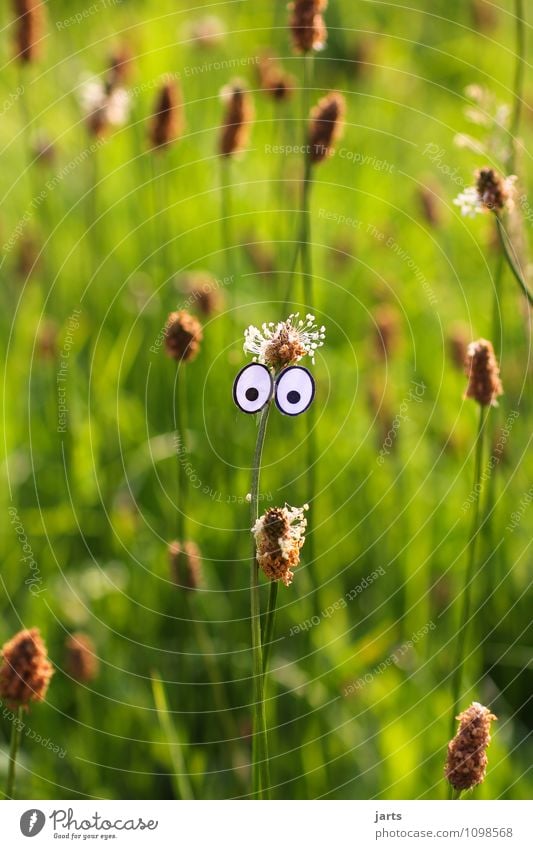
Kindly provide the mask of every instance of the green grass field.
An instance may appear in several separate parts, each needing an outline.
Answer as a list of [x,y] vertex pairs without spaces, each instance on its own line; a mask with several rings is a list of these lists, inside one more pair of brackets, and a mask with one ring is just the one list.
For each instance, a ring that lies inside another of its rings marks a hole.
[[[509,232],[525,273],[531,230],[533,72],[527,52],[518,141],[505,129],[502,109],[489,127],[469,121],[466,87],[476,83],[513,110],[517,59],[515,3],[331,1],[325,15],[329,36],[303,92],[303,58],[292,51],[285,0],[209,4],[146,0],[48,0],[40,58],[24,66],[14,58],[13,10],[5,2],[0,13],[1,348],[3,429],[0,644],[23,628],[39,627],[56,671],[44,701],[25,714],[17,776],[17,798],[233,798],[251,795],[252,655],[250,645],[250,481],[257,422],[234,407],[231,390],[236,374],[249,360],[242,351],[244,328],[312,311],[327,332],[312,371],[317,385],[311,453],[307,419],[270,415],[263,460],[260,507],[309,502],[308,536],[292,586],[280,586],[266,697],[272,798],[445,799],[449,790],[443,775],[452,711],[452,678],[476,498],[472,496],[478,405],[464,396],[468,378],[454,362],[448,339],[461,328],[468,342],[483,337],[494,342],[505,393],[487,418],[483,468],[489,469],[479,500],[481,523],[471,584],[472,604],[460,707],[479,701],[496,713],[486,781],[473,791],[472,799],[531,798],[531,497],[531,312],[495,243],[493,215],[463,218],[453,200],[483,164],[505,171],[505,157],[515,148],[520,202],[509,219]],[[315,168],[310,204],[313,304],[307,303],[300,271],[289,273],[297,241],[302,169],[300,146],[306,108],[334,89],[346,97],[345,128],[332,156]],[[79,100],[85,77],[105,75],[110,51],[123,44],[131,50],[130,118],[100,139],[90,135]],[[223,112],[219,91],[238,76],[252,92],[255,117],[246,150],[222,165],[216,149]],[[162,152],[150,150],[147,137],[157,91],[165,73],[181,85],[186,122],[179,139]],[[166,356],[161,335],[169,312],[182,307],[200,316],[204,337],[198,358],[180,367]],[[193,593],[173,584],[166,550],[179,531],[200,546],[204,584]],[[65,641],[73,631],[91,635],[101,665],[95,680],[78,684],[67,671]],[[269,49],[296,79],[292,98],[276,103],[258,84],[259,57]],[[188,298],[183,277],[198,270],[212,273],[224,303],[206,319]],[[5,786],[13,714],[3,701],[0,722],[0,787]],[[219,18],[224,36],[209,47],[191,37],[195,22],[208,15]],[[489,145],[482,154],[454,142],[463,132]],[[34,155],[43,139],[53,142],[53,161]],[[309,453],[314,456],[315,494],[309,494]],[[392,329],[386,347],[378,332],[384,320]],[[265,610],[269,588],[263,577],[260,600]],[[181,435],[181,478],[176,457],[178,431]]]

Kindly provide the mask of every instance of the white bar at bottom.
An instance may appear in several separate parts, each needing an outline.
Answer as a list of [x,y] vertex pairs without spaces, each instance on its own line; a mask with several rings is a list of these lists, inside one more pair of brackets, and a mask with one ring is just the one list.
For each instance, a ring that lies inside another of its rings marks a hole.
[[361,801],[199,801],[193,802],[159,801],[45,801],[0,801],[0,830],[2,847],[56,847],[67,844],[127,847],[186,847],[190,849],[297,849],[329,849],[336,846],[364,849],[371,847],[406,847],[413,849],[462,846],[500,849],[529,849],[533,848],[532,803],[525,801],[407,801],[391,802]]

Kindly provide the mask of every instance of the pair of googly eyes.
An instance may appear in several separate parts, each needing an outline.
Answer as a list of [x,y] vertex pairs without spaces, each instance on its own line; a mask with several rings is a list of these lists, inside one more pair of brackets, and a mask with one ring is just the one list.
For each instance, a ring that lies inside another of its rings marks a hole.
[[315,382],[310,372],[305,368],[298,366],[289,366],[280,373],[274,383],[270,370],[264,365],[257,363],[251,363],[243,368],[236,377],[233,387],[233,398],[240,410],[249,414],[257,413],[268,403],[274,394],[276,406],[285,415],[296,416],[306,411],[312,402],[315,394]]

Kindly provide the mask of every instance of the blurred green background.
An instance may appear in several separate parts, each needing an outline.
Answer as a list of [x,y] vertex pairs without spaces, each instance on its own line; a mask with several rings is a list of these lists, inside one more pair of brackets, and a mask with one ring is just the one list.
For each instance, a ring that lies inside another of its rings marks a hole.
[[[251,663],[249,624],[249,487],[256,423],[233,407],[232,380],[245,362],[242,345],[244,327],[282,318],[299,201],[301,156],[272,153],[271,146],[299,144],[302,121],[302,60],[291,52],[285,1],[204,3],[130,0],[91,4],[48,0],[41,58],[25,68],[13,60],[12,10],[2,3],[0,275],[4,444],[1,551],[0,642],[23,627],[40,627],[56,670],[45,704],[32,707],[27,725],[67,753],[62,757],[24,737],[17,793],[22,798],[169,798],[181,792],[173,773],[186,773],[196,798],[232,798],[249,794]],[[462,707],[479,700],[497,713],[487,779],[473,797],[521,799],[531,797],[531,605],[530,582],[531,458],[530,318],[508,271],[494,300],[494,275],[499,261],[489,216],[463,220],[452,200],[487,158],[499,168],[497,147],[481,156],[453,142],[459,132],[509,145],[505,131],[470,123],[465,86],[481,84],[501,103],[512,104],[515,57],[514,3],[440,1],[399,4],[329,0],[327,48],[315,58],[310,103],[336,88],[346,97],[346,126],[333,157],[316,169],[311,215],[316,319],[328,329],[316,366],[317,493],[308,515],[316,556],[311,580],[305,556],[290,588],[281,587],[267,703],[274,798],[446,798],[443,770],[451,709],[450,678],[472,512],[462,507],[471,490],[477,406],[463,397],[466,379],[451,357],[449,335],[493,338],[506,394],[490,418],[491,439],[516,410],[490,483],[495,509],[482,534],[474,584],[475,605]],[[204,321],[204,340],[199,358],[180,370],[155,344],[169,312],[185,303],[183,275],[201,269],[224,281],[225,308]],[[272,413],[267,436],[261,489],[267,504],[306,502],[306,422]],[[129,121],[95,144],[78,103],[84,77],[105,74],[110,51],[125,44],[132,52]],[[219,90],[234,77],[245,79],[254,96],[255,119],[249,145],[230,167],[229,250],[221,237],[221,170],[215,147],[223,112]],[[175,411],[178,397],[187,414],[187,536],[202,549],[203,588],[190,594],[171,582],[166,547],[176,534]],[[181,138],[161,155],[148,150],[147,133],[156,93],[164,73],[181,82],[187,123]],[[65,672],[65,639],[74,630],[90,634],[100,659],[100,674],[85,686]],[[297,80],[292,99],[276,104],[257,83],[258,59],[268,49]],[[530,196],[532,111],[524,105],[517,168],[524,197]],[[163,679],[175,736],[169,738],[153,700],[151,673]],[[209,46],[193,36],[204,16],[216,16],[222,36]],[[39,571],[38,594],[32,595],[20,540],[29,543]],[[6,771],[10,721],[0,718],[0,778]],[[525,258],[532,225],[526,213],[515,232]],[[53,141],[54,161],[35,160],[35,143]],[[68,410],[64,432],[58,432],[60,387]],[[293,287],[294,308],[306,312],[298,276]],[[385,352],[379,329],[384,320],[393,332]],[[527,65],[524,100],[531,98],[533,75]],[[408,398],[415,382],[425,385],[418,403]],[[368,682],[345,697],[346,686],[359,678]],[[392,426],[392,449],[377,461]]]

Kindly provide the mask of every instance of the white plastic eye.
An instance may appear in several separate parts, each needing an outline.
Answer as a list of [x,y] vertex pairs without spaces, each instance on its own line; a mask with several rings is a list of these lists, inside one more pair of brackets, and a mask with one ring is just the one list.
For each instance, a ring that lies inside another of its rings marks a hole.
[[298,366],[289,366],[283,370],[276,380],[275,399],[278,409],[284,414],[292,416],[298,415],[306,411],[312,403],[315,393],[315,382],[310,372],[305,368]]
[[236,377],[233,387],[233,398],[240,410],[249,414],[259,412],[272,397],[273,387],[273,380],[269,370],[264,364],[252,363],[243,368]]

